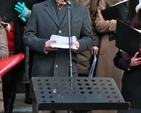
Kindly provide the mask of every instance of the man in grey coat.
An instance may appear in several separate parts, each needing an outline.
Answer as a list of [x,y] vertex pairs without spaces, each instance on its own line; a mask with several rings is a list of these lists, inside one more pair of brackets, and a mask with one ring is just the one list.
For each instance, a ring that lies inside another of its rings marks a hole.
[[[54,34],[59,36],[63,36],[67,37],[69,36],[68,23],[68,17],[67,12],[68,4],[63,0],[46,0],[46,1],[33,5],[32,12],[28,21],[25,32],[23,38],[24,42],[28,47],[34,51],[33,64],[31,75],[31,77],[38,77],[42,76],[51,77],[56,77],[60,76],[61,77],[65,77],[70,76],[70,66],[69,53],[69,49],[66,49],[52,48],[51,45],[56,43],[56,41],[54,41],[50,40],[50,37]],[[77,39],[76,41],[71,43],[73,45],[77,48],[73,49],[72,50],[72,75],[74,76],[78,76],[77,67],[77,53],[84,51],[90,48],[93,44],[93,35],[89,19],[87,7],[84,6],[71,0],[70,0],[71,4],[70,13],[71,11],[71,36],[75,36]],[[31,83],[30,97],[34,99],[34,94],[32,89],[32,85]],[[58,8],[59,4],[63,5],[62,9]]]

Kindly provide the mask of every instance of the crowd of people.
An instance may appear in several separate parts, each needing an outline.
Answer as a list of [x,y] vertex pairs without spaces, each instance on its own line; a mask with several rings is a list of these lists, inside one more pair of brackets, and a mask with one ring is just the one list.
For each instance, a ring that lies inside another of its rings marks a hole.
[[[71,36],[75,36],[77,40],[71,43],[75,48],[71,49],[72,65],[72,71],[70,68],[70,49],[66,49],[54,48],[50,45],[57,43],[55,40],[49,40],[52,35],[62,36],[68,37],[70,33],[68,29],[68,21],[67,14],[68,4],[66,0],[24,0],[20,1],[14,0],[10,1],[0,0],[0,16],[3,20],[1,22],[6,24],[0,24],[0,25],[4,25],[11,22],[14,23],[14,28],[10,31],[13,31],[14,42],[13,49],[9,49],[8,40],[8,31],[3,35],[0,34],[0,58],[3,58],[22,52],[26,55],[25,59],[5,74],[2,78],[2,88],[3,96],[4,108],[1,113],[13,113],[13,105],[15,100],[17,83],[19,81],[25,84],[26,88],[25,97],[25,103],[32,104],[32,113],[38,113],[37,106],[35,97],[31,80],[31,77],[38,77],[42,76],[51,77],[66,76],[64,77],[70,76],[70,72],[71,70],[74,77],[88,77],[92,62],[93,58],[93,55],[96,55],[98,60],[96,66],[93,76],[100,77],[112,77],[115,81],[125,100],[131,102],[131,110],[119,110],[118,113],[140,113],[141,109],[139,99],[140,95],[141,95],[139,91],[140,87],[140,80],[139,71],[141,62],[141,58],[138,58],[138,52],[132,57],[128,61],[123,59],[118,49],[115,45],[115,40],[109,41],[109,35],[116,32],[117,19],[105,20],[101,12],[101,11],[123,0],[69,0],[71,3]],[[131,28],[141,29],[140,25],[141,19],[141,0],[129,0],[128,9],[131,13],[128,14],[127,19],[131,20]],[[116,113],[116,110],[94,110],[90,112],[97,113]],[[78,111],[72,111],[75,113],[85,113],[89,111],[85,111],[80,110]],[[62,111],[53,111],[56,112],[65,113],[69,111],[64,110]],[[127,67],[130,68],[132,69],[128,71]],[[60,4],[63,7],[59,7]],[[7,29],[1,29],[5,31]],[[41,110],[40,113],[44,113]],[[50,112],[49,110],[44,112]],[[19,78],[24,78],[22,80]]]

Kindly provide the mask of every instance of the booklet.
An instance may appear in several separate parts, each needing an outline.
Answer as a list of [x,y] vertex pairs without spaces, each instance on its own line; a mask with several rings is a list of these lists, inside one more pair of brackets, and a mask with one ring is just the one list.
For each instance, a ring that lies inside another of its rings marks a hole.
[[141,32],[139,32],[139,31],[135,29],[130,27],[130,26],[123,22],[119,20],[117,20],[117,24],[116,35],[116,46],[120,49],[127,53],[131,56],[134,56],[136,52],[138,52],[141,47]]
[[125,1],[118,2],[118,3],[108,8],[106,8],[106,9],[101,11],[102,15],[105,20],[118,19],[123,20],[121,21],[125,21],[127,16],[128,10],[128,5],[127,7],[128,1],[129,0],[125,0]]

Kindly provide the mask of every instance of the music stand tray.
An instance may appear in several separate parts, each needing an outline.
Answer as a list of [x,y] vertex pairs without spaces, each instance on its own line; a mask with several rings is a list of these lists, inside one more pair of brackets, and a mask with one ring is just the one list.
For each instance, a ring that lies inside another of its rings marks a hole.
[[33,87],[38,107],[38,110],[120,110],[125,110],[129,109],[130,104],[129,102],[125,102],[116,84],[112,78],[106,77],[91,77],[93,78],[85,77],[33,77],[32,79]]

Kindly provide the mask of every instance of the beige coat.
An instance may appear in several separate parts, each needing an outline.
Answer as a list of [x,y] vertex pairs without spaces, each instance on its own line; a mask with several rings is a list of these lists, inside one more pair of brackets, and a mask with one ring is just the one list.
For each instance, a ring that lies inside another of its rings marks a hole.
[[[2,25],[0,21],[0,59],[4,58],[8,56],[8,51],[7,38],[5,29]],[[4,24],[3,21],[2,23]]]
[[[99,0],[99,3],[97,11],[96,19],[95,24],[96,22],[96,27],[97,31],[101,34],[101,41],[100,50],[99,52],[97,65],[96,72],[95,76],[98,77],[110,77],[114,78],[114,79],[116,83],[120,90],[121,88],[121,80],[123,73],[123,71],[115,67],[113,60],[114,57],[118,50],[119,49],[115,47],[115,41],[109,41],[108,34],[109,33],[116,32],[116,20],[104,20],[102,15],[101,14],[101,10],[104,10],[106,7],[106,1],[104,0]],[[117,111],[96,111],[93,113],[114,113]],[[107,2],[110,6],[115,3],[119,1],[115,0],[108,0],[108,2]]]
[[4,106],[3,99],[2,86],[2,81],[0,77],[0,113],[3,113],[4,111]]
[[[0,21],[0,59],[7,57],[8,57],[9,53],[8,51],[7,38],[5,29],[2,25],[1,23],[5,24],[7,24]],[[3,97],[2,88],[2,81],[0,77],[0,113],[4,113]]]
[[[91,49],[87,50],[79,54],[78,55],[78,72],[80,75],[84,75],[87,76],[89,72],[91,63],[91,59],[92,55],[91,54],[91,50],[89,50]],[[93,31],[94,35],[94,45],[97,45],[97,41],[96,41],[98,36],[97,35],[95,32],[95,27],[94,29],[95,25],[95,18],[98,4],[98,0],[72,0],[75,1],[84,5],[88,7],[89,11],[89,16]]]

